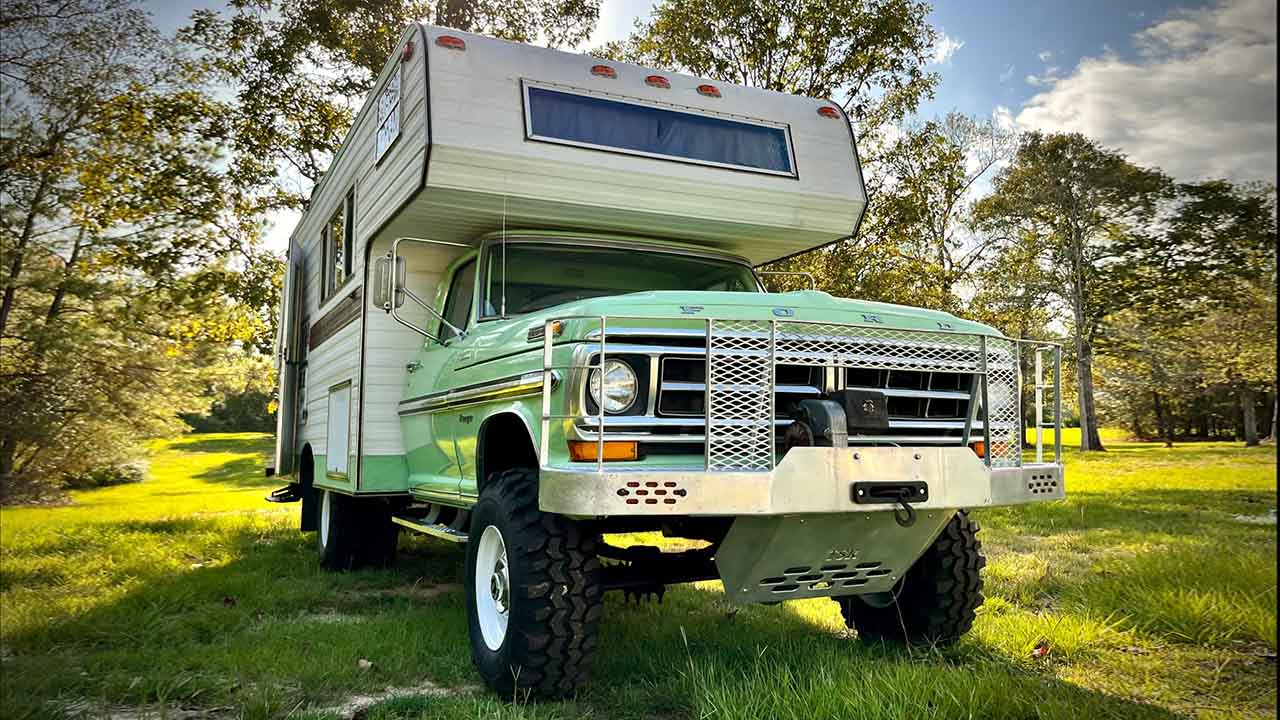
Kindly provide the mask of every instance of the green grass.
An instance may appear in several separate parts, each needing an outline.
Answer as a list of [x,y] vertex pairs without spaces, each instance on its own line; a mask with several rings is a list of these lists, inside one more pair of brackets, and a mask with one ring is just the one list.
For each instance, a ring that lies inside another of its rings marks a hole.
[[[673,589],[662,604],[627,605],[610,596],[592,685],[573,703],[510,704],[479,689],[470,665],[460,581],[462,551],[446,543],[410,537],[397,568],[335,575],[317,569],[311,537],[294,530],[296,506],[272,506],[260,499],[274,484],[260,475],[269,439],[259,435],[203,435],[156,444],[145,483],[76,493],[69,507],[0,509],[0,717],[174,716],[180,710],[243,718],[333,718],[356,713],[374,720],[414,718],[1129,718],[1274,716],[1276,708],[1276,526],[1242,523],[1236,516],[1261,516],[1276,508],[1275,450],[1220,443],[1163,448],[1108,435],[1106,454],[1068,453],[1067,501],[977,512],[989,558],[986,604],[971,635],[946,651],[862,646],[844,627],[833,601],[815,600],[733,609],[713,582]],[[1051,648],[1046,657],[1032,657],[1037,645]],[[394,698],[386,688],[407,688]]]

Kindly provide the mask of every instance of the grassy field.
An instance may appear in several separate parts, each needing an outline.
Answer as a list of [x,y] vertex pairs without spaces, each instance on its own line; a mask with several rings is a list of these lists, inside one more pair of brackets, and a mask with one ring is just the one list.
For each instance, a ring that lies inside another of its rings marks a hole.
[[1262,717],[1276,715],[1276,526],[1259,520],[1276,510],[1276,450],[1219,443],[1165,448],[1110,439],[1110,453],[1086,456],[1069,453],[1066,502],[977,512],[988,557],[987,600],[973,632],[952,649],[864,647],[844,628],[834,602],[817,600],[735,609],[726,604],[716,582],[676,589],[660,604],[628,604],[609,596],[593,684],[574,703],[507,704],[479,689],[469,661],[460,579],[463,551],[447,543],[409,537],[397,568],[335,575],[318,570],[311,537],[292,530],[297,506],[271,506],[260,499],[273,484],[260,476],[269,439],[258,435],[196,435],[156,445],[148,482],[75,494],[69,507],[0,509],[0,718],[40,717],[447,718],[1067,718]]

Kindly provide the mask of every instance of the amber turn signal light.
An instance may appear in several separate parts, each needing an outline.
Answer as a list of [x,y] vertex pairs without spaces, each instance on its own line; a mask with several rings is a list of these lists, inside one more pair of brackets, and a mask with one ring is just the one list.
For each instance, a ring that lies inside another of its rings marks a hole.
[[[603,461],[629,461],[638,459],[638,443],[633,441],[605,441],[603,445]],[[568,441],[570,459],[576,462],[597,461],[600,444],[594,441]]]
[[971,442],[969,446],[979,458],[985,458],[986,448],[984,441]]

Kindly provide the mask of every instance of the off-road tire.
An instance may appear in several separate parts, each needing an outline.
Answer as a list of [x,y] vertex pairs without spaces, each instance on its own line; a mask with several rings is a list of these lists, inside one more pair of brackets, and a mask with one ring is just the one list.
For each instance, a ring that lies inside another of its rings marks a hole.
[[377,500],[364,499],[320,489],[318,493],[317,522],[317,547],[321,566],[326,570],[345,571],[370,566],[386,566],[394,561],[398,540],[398,528],[391,520],[390,507]]
[[[536,470],[514,469],[492,474],[472,511],[464,585],[473,662],[486,684],[503,697],[521,699],[529,697],[560,698],[571,695],[587,681],[590,662],[596,648],[603,594],[596,536],[569,519],[539,510],[537,501],[538,475]],[[493,525],[505,544],[510,587],[506,632],[497,651],[488,648],[478,621],[475,580],[480,541],[486,527]]]
[[977,535],[980,527],[961,509],[947,524],[932,544],[893,588],[894,600],[880,608],[857,596],[837,598],[846,624],[857,631],[859,638],[867,642],[948,645],[955,642],[972,627],[976,609],[983,603],[981,570],[986,564]]

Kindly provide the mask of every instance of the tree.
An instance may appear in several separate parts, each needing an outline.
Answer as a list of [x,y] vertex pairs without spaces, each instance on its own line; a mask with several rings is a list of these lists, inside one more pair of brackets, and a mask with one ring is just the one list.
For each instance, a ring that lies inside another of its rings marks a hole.
[[1107,276],[1113,265],[1122,267],[1128,239],[1137,229],[1151,227],[1160,203],[1170,194],[1170,182],[1160,171],[1134,166],[1121,153],[1101,147],[1083,135],[1030,133],[1024,138],[1011,165],[996,175],[992,194],[980,200],[974,212],[979,225],[1003,241],[1031,236],[1041,252],[1043,266],[1053,273],[1055,293],[1070,311],[1070,327],[1075,358],[1082,450],[1103,450],[1098,430],[1093,371],[1094,346],[1107,315],[1127,305],[1127,298]]
[[798,2],[734,0],[664,0],[654,8],[648,21],[639,21],[630,39],[603,47],[600,55],[738,84],[818,98],[832,98],[848,111],[860,131],[899,121],[916,110],[922,98],[931,97],[939,77],[924,70],[932,55],[936,33],[928,21],[929,5],[911,0],[802,0]]
[[230,18],[211,10],[196,11],[180,36],[202,50],[234,94],[228,121],[232,136],[231,179],[242,187],[259,189],[256,211],[279,207],[305,207],[311,186],[322,176],[353,120],[354,115],[405,28],[412,22],[423,21],[522,42],[542,41],[551,46],[582,43],[595,26],[600,0],[531,0],[515,3],[495,0],[232,0]]
[[198,357],[199,341],[217,326],[213,322],[181,338],[176,327],[223,298],[227,278],[236,275],[230,259],[256,242],[258,225],[234,211],[241,206],[235,187],[226,183],[219,149],[223,143],[224,109],[206,89],[204,68],[158,35],[142,11],[125,0],[66,0],[56,5],[35,2],[7,4],[0,24],[7,33],[0,73],[5,79],[0,122],[0,246],[4,256],[3,298],[0,302],[0,401],[6,421],[0,428],[0,497],[57,480],[57,475],[121,457],[139,438],[174,427],[176,411],[192,400],[186,370]]
[[[874,169],[882,177],[873,201],[875,210],[864,223],[859,244],[881,248],[892,248],[902,267],[900,286],[912,287],[910,304],[958,312],[963,304],[958,290],[972,280],[991,242],[966,228],[971,207],[971,193],[977,183],[1016,149],[1016,137],[1011,128],[952,112],[942,119],[905,125],[899,138],[880,155]],[[836,249],[834,255],[849,254],[847,246]]]

